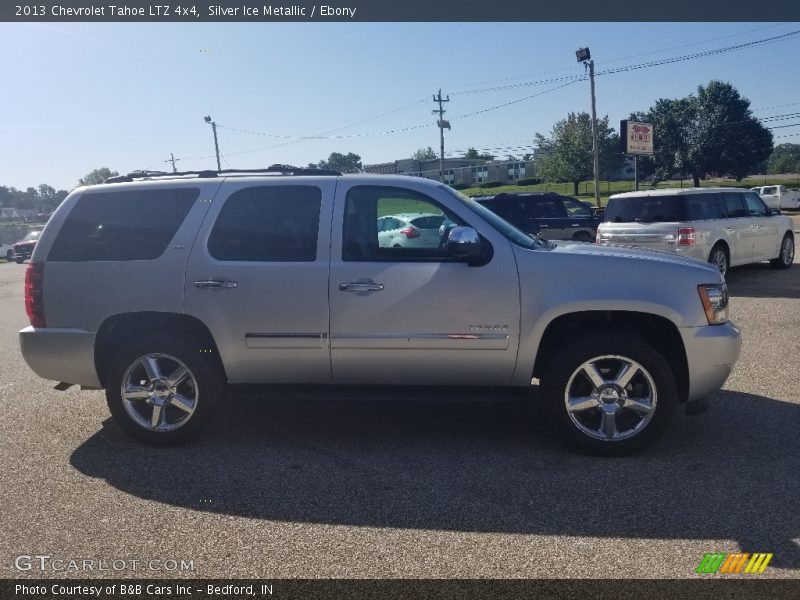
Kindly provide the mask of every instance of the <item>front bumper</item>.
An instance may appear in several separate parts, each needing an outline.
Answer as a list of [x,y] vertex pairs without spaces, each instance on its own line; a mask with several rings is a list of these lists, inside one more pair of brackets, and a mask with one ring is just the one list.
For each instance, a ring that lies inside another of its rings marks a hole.
[[689,391],[687,402],[700,401],[710,394],[720,389],[730,374],[740,354],[742,342],[740,330],[730,322],[723,325],[684,328],[680,330],[686,352],[689,375]]
[[22,356],[31,369],[41,378],[96,388],[102,387],[95,368],[94,349],[95,333],[76,329],[40,328],[27,327],[19,332],[19,339]]

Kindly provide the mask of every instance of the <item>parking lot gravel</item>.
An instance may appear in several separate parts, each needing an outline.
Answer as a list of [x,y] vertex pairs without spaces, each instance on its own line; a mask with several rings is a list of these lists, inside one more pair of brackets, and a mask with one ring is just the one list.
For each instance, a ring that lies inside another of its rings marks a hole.
[[358,577],[491,577],[692,578],[705,552],[772,552],[775,556],[762,577],[800,578],[800,266],[776,272],[765,264],[735,269],[729,275],[732,317],[744,334],[741,362],[706,414],[690,417],[678,412],[665,438],[639,456],[603,459],[575,454],[560,443],[537,407],[537,395],[496,398],[477,392],[418,394],[410,387],[393,397],[302,396],[286,393],[232,399],[213,432],[194,444],[156,450],[129,441],[110,420],[102,392],[58,391],[30,371],[19,354],[17,331],[27,325],[22,298],[25,265],[0,264],[0,532],[0,577],[92,577],[102,573],[20,570],[16,556],[40,554],[57,560],[128,561],[123,571],[101,574],[129,577]]

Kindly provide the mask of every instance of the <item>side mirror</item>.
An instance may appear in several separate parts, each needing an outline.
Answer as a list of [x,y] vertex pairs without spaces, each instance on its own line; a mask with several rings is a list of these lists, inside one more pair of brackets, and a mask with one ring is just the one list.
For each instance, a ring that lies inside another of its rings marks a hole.
[[456,226],[450,230],[447,243],[447,254],[452,258],[465,261],[471,266],[478,266],[484,264],[488,261],[487,257],[490,246],[485,242],[481,238],[475,229],[471,227],[461,226]]
[[781,214],[781,212],[779,208],[775,208],[773,207],[768,209],[768,216],[779,215]]

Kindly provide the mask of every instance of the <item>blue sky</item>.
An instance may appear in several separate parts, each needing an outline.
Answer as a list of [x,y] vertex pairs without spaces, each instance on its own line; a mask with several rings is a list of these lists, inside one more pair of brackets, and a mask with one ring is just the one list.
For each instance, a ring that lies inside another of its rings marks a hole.
[[[137,168],[164,169],[172,151],[180,169],[214,168],[212,131],[202,118],[210,114],[218,124],[223,167],[252,168],[278,163],[302,165],[325,158],[333,151],[358,153],[366,164],[408,157],[419,147],[439,147],[431,96],[440,88],[452,99],[445,107],[453,128],[446,135],[446,151],[462,151],[472,146],[503,156],[522,153],[536,132],[547,133],[567,112],[589,110],[589,85],[586,80],[549,92],[563,82],[535,83],[583,73],[573,54],[581,46],[590,46],[598,71],[734,45],[800,30],[800,23],[499,23],[285,23],[225,24],[1,23],[0,28],[3,83],[0,158],[0,184],[24,188],[44,183],[70,190],[81,176],[102,165],[124,173]],[[734,83],[759,117],[800,113],[800,79],[796,75],[800,37],[697,60],[597,77],[597,116],[608,115],[614,128],[631,110],[645,110],[659,97],[683,97],[714,78]],[[776,141],[800,143],[800,126],[775,129]],[[542,93],[538,96],[469,117],[459,117]],[[770,125],[800,124],[800,118],[789,118]],[[335,139],[300,139],[325,133]]]

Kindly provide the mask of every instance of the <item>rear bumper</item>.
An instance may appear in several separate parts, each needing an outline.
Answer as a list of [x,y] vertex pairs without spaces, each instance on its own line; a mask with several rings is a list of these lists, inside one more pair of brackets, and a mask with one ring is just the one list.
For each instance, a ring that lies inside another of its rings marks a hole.
[[686,351],[690,382],[687,402],[699,401],[721,388],[730,374],[741,352],[741,331],[731,323],[723,325],[686,328],[680,329]]
[[27,327],[19,332],[20,347],[23,358],[31,369],[42,378],[90,387],[102,387],[95,368],[94,351],[95,333],[74,329],[39,328]]

